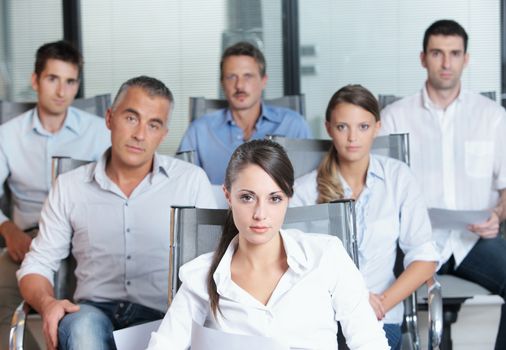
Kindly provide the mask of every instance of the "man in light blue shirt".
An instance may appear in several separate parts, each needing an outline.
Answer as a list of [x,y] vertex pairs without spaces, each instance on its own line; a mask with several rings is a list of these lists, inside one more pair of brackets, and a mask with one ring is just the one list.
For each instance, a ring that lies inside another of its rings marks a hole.
[[[115,349],[112,330],[162,318],[168,306],[168,283],[170,256],[170,205],[205,207],[216,207],[210,183],[202,169],[192,164],[166,156],[157,155],[155,151],[166,136],[169,114],[173,104],[172,93],[163,83],[153,78],[141,76],[129,80],[123,84],[106,116],[107,127],[111,130],[112,147],[98,161],[59,176],[42,210],[39,235],[33,240],[31,247],[17,275],[21,292],[26,301],[41,314],[47,349]],[[76,260],[77,287],[74,296],[75,304],[67,300],[55,300],[52,287],[53,277],[61,262],[71,252]]]
[[178,151],[195,151],[196,164],[202,167],[213,184],[222,184],[229,159],[235,149],[244,142],[253,139],[260,139],[268,135],[275,135],[293,138],[310,138],[311,134],[308,126],[303,117],[294,111],[288,109],[265,105],[262,101],[262,94],[267,82],[265,58],[260,50],[250,43],[240,42],[224,50],[220,64],[222,88],[229,104],[228,108],[208,114],[192,122],[182,140]]
[[2,196],[5,181],[11,193],[12,205],[12,213],[0,212],[0,235],[5,239],[6,249],[0,249],[0,350],[7,349],[11,317],[15,308],[21,301],[16,279],[15,273],[29,248],[32,236],[24,232],[37,227],[43,203],[51,187],[51,156],[66,156],[86,160],[97,160],[110,143],[110,134],[105,125],[104,119],[70,107],[79,88],[79,77],[82,66],[82,58],[80,53],[68,43],[60,41],[41,46],[37,52],[34,72],[32,76],[32,87],[37,92],[38,100],[36,107],[0,126],[0,196]]

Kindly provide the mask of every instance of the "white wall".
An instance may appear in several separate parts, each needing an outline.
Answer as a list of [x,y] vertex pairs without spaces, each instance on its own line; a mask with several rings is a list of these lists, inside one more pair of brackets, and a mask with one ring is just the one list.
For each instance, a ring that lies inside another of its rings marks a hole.
[[[154,0],[141,1],[131,0],[113,0],[106,2],[98,0],[82,1],[83,54],[85,58],[85,76],[86,96],[110,92],[114,95],[122,82],[137,75],[151,75],[165,82],[175,95],[175,108],[170,125],[169,135],[162,147],[162,152],[171,154],[175,152],[182,136],[188,125],[188,98],[192,96],[219,97],[219,63],[222,51],[222,36],[227,28],[227,0],[194,0],[176,1]],[[266,93],[267,96],[282,96],[281,6],[279,1],[262,1],[263,39],[264,49],[268,61],[267,68],[270,80]]]
[[173,92],[175,99],[175,109],[169,126],[170,130],[162,150],[167,153],[174,153],[187,126],[188,116],[188,96],[198,96],[217,97],[217,82],[219,78],[218,64],[221,51],[221,36],[225,26],[225,0],[213,0],[203,1],[195,0],[175,1],[153,0],[142,1],[130,0],[114,0],[105,2],[100,0],[82,1],[83,54],[85,58],[85,83],[87,96],[110,92],[114,96],[121,84],[126,80],[138,75],[149,75],[162,80]]
[[24,0],[20,1],[10,0],[4,0],[6,2],[7,12],[0,19],[7,22],[7,38],[5,57],[9,59],[6,63],[4,60],[1,64],[3,78],[12,90],[11,95],[13,100],[20,101],[33,101],[37,98],[31,87],[30,80],[34,68],[35,54],[38,47],[47,42],[54,41],[62,39],[63,35],[62,8],[61,1],[53,0]]
[[[324,137],[323,116],[328,99],[340,87],[349,83],[362,83],[374,93],[408,95],[421,88],[426,74],[419,64],[423,33],[430,23],[440,18],[451,18],[460,22],[470,34],[469,51],[472,59],[463,76],[464,86],[476,91],[500,91],[500,0],[428,0],[423,2],[411,0],[299,0],[300,32],[300,44],[315,46],[316,56],[301,56],[301,64],[316,67],[316,75],[301,76],[302,92],[306,94],[307,116],[316,137]],[[188,124],[188,96],[203,96],[214,98],[219,96],[219,60],[222,50],[222,35],[226,28],[227,0],[187,0],[183,1],[143,0],[87,0],[81,2],[83,45],[85,64],[85,96],[106,93],[114,94],[124,80],[139,74],[152,75],[164,81],[175,94],[176,106],[163,152],[174,153]],[[34,100],[35,96],[30,87],[30,78],[36,49],[44,42],[62,39],[61,0],[3,0],[8,2],[9,35],[8,54],[12,59],[7,65],[2,61],[2,80],[13,82],[13,99],[18,100]],[[271,98],[281,96],[283,92],[281,2],[262,0],[262,33],[269,81],[265,96]]]
[[267,61],[267,65],[268,83],[264,94],[266,98],[274,98],[283,96],[283,63],[282,40],[282,24],[281,1],[261,0],[262,12],[263,33],[264,47],[264,55]]

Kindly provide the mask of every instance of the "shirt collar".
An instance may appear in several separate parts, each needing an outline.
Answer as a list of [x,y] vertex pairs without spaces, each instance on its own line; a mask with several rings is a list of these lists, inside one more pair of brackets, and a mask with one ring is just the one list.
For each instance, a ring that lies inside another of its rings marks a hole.
[[[91,182],[94,178],[102,187],[106,188],[108,183],[111,181],[108,177],[106,173],[106,168],[107,162],[110,156],[111,150],[110,146],[103,154],[97,162],[96,166],[91,169],[89,174],[86,181]],[[149,179],[150,183],[153,183],[153,180],[160,174],[164,175],[169,178],[169,173],[170,163],[162,162],[159,155],[155,152],[153,163],[153,171],[150,172]]]
[[[256,124],[260,123],[262,119],[266,119],[275,122],[280,123],[282,120],[283,116],[279,113],[275,113],[272,109],[267,106],[266,106],[264,102],[261,102],[261,112],[260,116],[257,120]],[[231,124],[235,124],[231,111],[228,107],[225,111],[225,119],[227,123]]]
[[[438,107],[433,103],[428,94],[427,87],[427,82],[423,85],[422,94],[422,103],[425,108],[431,110],[438,110],[442,109]],[[456,98],[451,104],[455,103],[457,101],[462,101],[463,97],[463,89],[461,85],[459,93]]]
[[368,168],[366,182],[371,178],[378,178],[382,180],[386,179],[385,178],[385,172],[383,167],[380,162],[374,154],[371,154],[370,157],[369,166]]
[[[309,266],[309,262],[305,253],[300,244],[285,230],[281,229],[280,232],[287,259],[288,266],[297,274],[302,274]],[[213,275],[215,282],[218,287],[224,285],[224,281],[231,280],[231,274],[230,267],[232,258],[237,248],[238,240],[238,233],[232,240],[224,254]]]
[[309,262],[306,254],[299,243],[285,230],[281,229],[280,232],[287,257],[287,262],[289,267],[297,274],[302,274],[305,270],[309,268]]
[[151,173],[151,180],[156,176],[159,174],[165,175],[168,179],[170,172],[171,163],[169,162],[163,162],[161,157],[155,151],[153,162],[153,170]]
[[106,165],[110,155],[111,148],[109,147],[101,156],[96,163],[95,167],[92,167],[87,175],[86,181],[89,182],[93,181],[94,179],[103,187],[108,180],[106,173]]
[[[384,181],[385,179],[385,172],[383,167],[380,162],[374,154],[370,154],[369,163],[366,176],[366,187],[371,188],[373,185],[375,180],[378,179]],[[344,196],[348,198],[352,196],[352,191],[350,187],[339,172],[339,177],[342,184],[344,192]]]
[[[68,129],[77,135],[80,135],[80,115],[76,112],[74,108],[68,107],[66,115],[62,129]],[[32,130],[44,135],[52,135],[52,133],[48,132],[42,125],[38,114],[38,110],[37,106],[33,109],[31,125]]]

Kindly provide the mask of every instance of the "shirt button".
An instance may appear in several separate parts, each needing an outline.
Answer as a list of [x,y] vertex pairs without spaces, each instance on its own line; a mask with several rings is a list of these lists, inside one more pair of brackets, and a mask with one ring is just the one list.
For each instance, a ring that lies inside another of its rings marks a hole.
[[130,260],[131,258],[131,256],[129,254],[127,257],[127,260]]
[[125,307],[124,306],[124,303],[120,303],[119,306],[121,308]]
[[127,228],[126,231],[128,234],[130,232],[130,228]]
[[131,283],[132,282],[128,281],[125,283],[129,286]]
[[128,206],[128,202],[125,202],[125,206]]

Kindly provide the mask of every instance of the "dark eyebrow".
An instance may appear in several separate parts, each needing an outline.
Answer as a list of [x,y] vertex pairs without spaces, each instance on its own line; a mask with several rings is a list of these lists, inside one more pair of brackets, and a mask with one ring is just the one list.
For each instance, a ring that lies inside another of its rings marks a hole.
[[282,194],[283,194],[285,193],[281,190],[277,191],[275,191],[270,193],[269,195]]
[[137,115],[135,116],[140,116],[139,112],[134,109],[130,108],[127,108],[121,112],[124,113],[129,113]]
[[162,119],[158,118],[153,118],[149,120],[150,123],[153,122],[157,123],[161,125],[163,125],[164,124]]
[[[250,194],[256,195],[257,194],[253,191],[246,189],[242,189],[238,191],[241,192],[246,192]],[[277,190],[279,191],[276,191],[269,193],[269,196],[276,194],[283,194],[285,193],[281,190]]]

